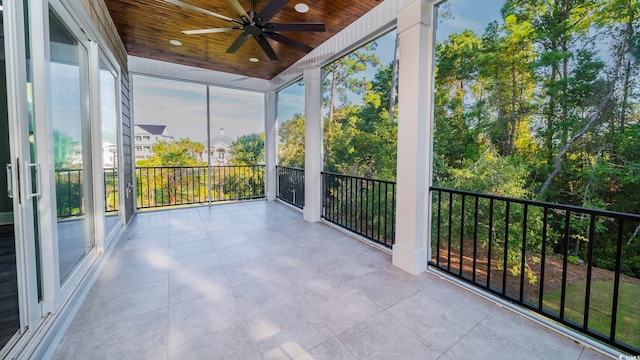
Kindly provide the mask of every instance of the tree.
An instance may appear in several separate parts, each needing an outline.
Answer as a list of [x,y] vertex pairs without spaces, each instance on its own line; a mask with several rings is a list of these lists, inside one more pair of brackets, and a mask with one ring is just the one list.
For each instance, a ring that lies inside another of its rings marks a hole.
[[279,163],[283,166],[296,167],[303,168],[305,161],[305,119],[303,114],[295,114],[292,119],[283,122],[278,131],[281,145],[279,151]]
[[[176,141],[162,141],[155,144],[152,147],[154,155],[148,159],[138,161],[138,165],[142,167],[162,167],[159,171],[156,168],[151,171],[140,171],[138,182],[149,190],[153,189],[152,198],[146,201],[157,203],[158,199],[163,199],[171,205],[177,203],[177,199],[186,196],[193,196],[193,185],[191,185],[192,192],[188,191],[190,183],[202,183],[201,178],[205,172],[201,172],[193,167],[204,166],[206,170],[206,163],[199,160],[199,156],[205,147],[201,143],[192,141],[187,138]],[[198,188],[198,194],[202,191]]]
[[146,160],[142,160],[138,161],[138,165],[143,166],[192,166],[203,165],[204,163],[199,160],[199,157],[202,153],[204,149],[204,145],[201,143],[192,141],[188,138],[177,141],[160,141],[152,146],[153,156]]
[[231,152],[232,156],[231,161],[233,165],[249,165],[264,164],[265,157],[264,152],[265,147],[264,140],[264,133],[252,133],[254,134],[243,135],[231,144]]

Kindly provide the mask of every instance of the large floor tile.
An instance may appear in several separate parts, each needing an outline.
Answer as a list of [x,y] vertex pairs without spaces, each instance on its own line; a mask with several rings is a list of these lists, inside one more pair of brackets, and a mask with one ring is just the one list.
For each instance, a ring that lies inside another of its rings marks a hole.
[[474,302],[461,300],[461,298],[446,298],[432,297],[426,292],[430,289],[426,289],[417,293],[388,309],[388,313],[408,328],[435,346],[441,351],[445,352],[490,314],[494,311],[494,306],[477,297]]
[[169,304],[171,305],[194,299],[203,296],[213,300],[222,299],[231,295],[231,289],[224,273],[221,267],[218,266],[210,268],[213,270],[207,271],[203,269],[199,271],[190,271],[187,269],[177,269],[171,272],[169,280]]
[[167,309],[164,308],[94,328],[85,331],[72,359],[140,359],[159,360],[167,358]]
[[219,330],[223,331],[232,327],[239,322],[244,321],[244,318],[237,304],[230,293],[223,298],[212,299],[208,297],[202,297],[172,305],[169,308],[168,341],[168,347],[173,348],[177,347],[214,330]]
[[355,358],[347,348],[340,341],[340,340],[334,337],[303,354],[296,358],[296,360],[355,360]]
[[540,360],[541,358],[510,341],[499,334],[495,333],[492,329],[478,325],[459,341],[449,350],[445,354],[448,358],[453,360],[474,358],[481,359],[493,359],[498,360],[503,359],[508,360],[512,359],[533,360]]
[[255,259],[263,257],[262,253],[251,243],[246,244],[237,245],[221,249],[217,249],[216,253],[221,264],[223,265]]
[[285,276],[277,270],[275,265],[269,259],[263,258],[259,258],[254,260],[248,260],[244,262],[234,263],[229,264],[222,267],[227,277],[229,284],[233,287],[257,281],[271,281],[280,278],[285,278]]
[[358,289],[366,295],[379,306],[386,309],[400,302],[418,292],[420,288],[416,284],[411,281],[411,275],[405,273],[401,270],[394,268],[378,269],[367,274],[356,278],[348,283]]
[[542,358],[547,359],[578,359],[582,351],[583,347],[574,341],[569,339],[541,326],[536,324],[520,315],[507,310],[495,313],[483,320],[481,324],[503,338],[507,339]]
[[88,322],[87,327],[103,327],[109,324],[127,319],[134,316],[168,307],[168,280],[163,280],[154,282],[135,285],[131,286],[115,287],[111,285],[107,288],[100,289],[100,296],[92,313],[87,319]]
[[312,293],[308,292],[304,298],[307,303],[316,312],[335,334],[339,334],[348,329],[368,319],[381,312],[383,310],[357,289],[346,287],[331,288],[323,294],[319,293]]
[[209,360],[226,360],[231,359],[254,360],[261,360],[262,358],[252,339],[247,323],[243,320],[232,324],[222,329],[214,329],[209,331],[205,331],[201,336],[195,337],[180,345],[169,348],[168,357],[171,360],[204,359]]
[[171,244],[170,249],[171,253],[173,257],[180,257],[192,255],[196,254],[200,254],[215,251],[209,239],[207,238],[198,240],[185,242],[175,243]]
[[383,312],[357,325],[338,335],[339,338],[357,359],[375,360],[400,359],[412,360],[417,359],[437,359],[442,353],[432,345],[428,343],[405,327],[388,314]]
[[232,289],[236,300],[240,306],[243,313],[247,316],[251,316],[267,312],[286,304],[296,301],[299,298],[294,290],[285,279],[278,278],[266,281],[256,281],[237,286]]
[[334,336],[332,332],[314,312],[314,311],[301,300],[278,307],[270,312],[246,317],[251,330],[252,336],[265,360],[276,359],[291,359],[299,356],[328,340]]

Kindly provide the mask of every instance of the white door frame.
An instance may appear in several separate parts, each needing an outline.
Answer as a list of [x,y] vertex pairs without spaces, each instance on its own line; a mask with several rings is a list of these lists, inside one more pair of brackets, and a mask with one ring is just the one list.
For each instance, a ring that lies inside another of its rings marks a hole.
[[20,317],[20,333],[24,334],[28,329],[34,329],[42,319],[43,315],[39,305],[38,298],[35,237],[34,220],[34,211],[31,198],[31,194],[40,190],[31,188],[31,167],[26,166],[30,159],[29,123],[27,91],[27,76],[25,32],[23,1],[3,1],[4,34],[7,83],[8,113],[10,145],[13,185],[14,227],[16,246],[16,260]]

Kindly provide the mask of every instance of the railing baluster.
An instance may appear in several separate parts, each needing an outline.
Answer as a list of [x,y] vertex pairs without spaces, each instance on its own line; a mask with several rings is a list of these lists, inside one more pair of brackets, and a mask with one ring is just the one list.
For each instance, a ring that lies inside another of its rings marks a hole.
[[465,212],[465,205],[466,195],[464,194],[462,195],[461,204],[461,209],[460,232],[460,242],[459,265],[459,275],[461,276],[463,275],[464,249],[464,244]]
[[548,225],[548,208],[546,205],[543,209],[543,219],[542,238],[541,259],[540,280],[540,284],[538,304],[538,310],[542,311],[543,307],[544,291],[545,273],[546,257],[547,229]]
[[561,294],[560,311],[559,316],[561,320],[564,320],[565,301],[566,293],[566,282],[568,262],[568,246],[570,234],[570,221],[571,211],[567,210],[565,214],[565,225],[563,241],[563,258],[562,281]]
[[479,197],[475,196],[474,213],[474,223],[473,246],[473,260],[472,279],[475,283],[476,279],[477,257],[477,251],[478,229],[478,213],[479,201]]
[[609,340],[615,343],[616,339],[617,311],[618,309],[620,277],[621,265],[622,245],[623,241],[623,234],[624,220],[619,218],[618,224],[617,239],[616,254],[614,275],[615,273],[612,307],[611,319],[610,334]]
[[520,280],[519,301],[522,302],[524,295],[524,279],[526,256],[526,249],[527,233],[528,211],[528,205],[526,204],[524,205],[522,237],[521,259]]
[[436,261],[437,265],[440,265],[440,261],[441,235],[441,214],[442,192],[438,190],[438,196],[437,217],[437,238],[436,257]]
[[502,294],[506,295],[507,276],[508,260],[508,251],[509,229],[510,207],[510,203],[508,200],[505,205],[505,229],[503,247],[503,259]]
[[583,324],[583,329],[588,329],[588,325],[590,305],[591,281],[592,274],[593,254],[594,239],[596,216],[595,214],[591,214],[590,219],[589,232],[588,237],[587,260],[587,275],[585,293],[585,298]]
[[490,280],[492,264],[492,250],[493,246],[492,242],[493,238],[493,227],[494,205],[494,198],[490,199],[489,212],[488,240],[488,252],[487,283],[487,288],[490,288]]
[[449,204],[448,215],[449,219],[448,224],[448,235],[447,242],[448,240],[447,261],[447,270],[450,271],[451,265],[451,254],[452,232],[452,226],[453,220],[452,222],[453,206],[453,193],[449,193]]

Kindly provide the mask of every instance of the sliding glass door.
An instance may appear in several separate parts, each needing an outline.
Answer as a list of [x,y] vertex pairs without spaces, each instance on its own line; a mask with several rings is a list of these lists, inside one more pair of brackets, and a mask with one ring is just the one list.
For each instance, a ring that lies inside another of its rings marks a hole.
[[62,284],[76,267],[95,246],[95,238],[92,225],[92,188],[91,153],[87,98],[88,90],[88,49],[54,11],[49,12],[50,62],[50,82],[52,135],[55,184],[59,275],[59,280]]

